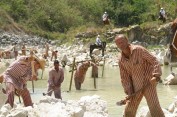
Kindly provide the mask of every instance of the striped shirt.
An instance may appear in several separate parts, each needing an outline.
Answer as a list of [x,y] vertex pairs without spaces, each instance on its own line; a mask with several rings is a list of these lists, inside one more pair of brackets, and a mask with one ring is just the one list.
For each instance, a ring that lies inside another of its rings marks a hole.
[[127,95],[130,91],[132,93],[137,91],[146,85],[153,76],[160,77],[162,73],[161,70],[161,68],[155,56],[154,56],[150,53],[144,48],[142,46],[134,45],[130,45],[131,54],[128,60],[122,52],[119,58],[119,66],[120,70],[121,82],[123,86],[125,92]]
[[26,84],[27,81],[31,79],[32,75],[32,73],[31,62],[29,61],[27,61],[27,57],[23,56],[24,57],[21,57],[17,60],[12,63],[7,69],[4,73],[5,82],[9,82],[13,84],[16,87],[14,88],[20,89],[18,88],[23,89]]
[[48,86],[53,86],[60,87],[62,82],[63,82],[64,78],[64,72],[62,68],[60,67],[59,66],[59,71],[57,72],[54,68],[49,71],[49,77],[48,82]]
[[86,73],[91,64],[90,65],[90,61],[89,64],[86,62],[82,62],[84,63],[80,63],[77,67],[77,69],[75,73],[74,78],[78,80],[76,81],[80,81],[78,82],[83,83],[85,79]]

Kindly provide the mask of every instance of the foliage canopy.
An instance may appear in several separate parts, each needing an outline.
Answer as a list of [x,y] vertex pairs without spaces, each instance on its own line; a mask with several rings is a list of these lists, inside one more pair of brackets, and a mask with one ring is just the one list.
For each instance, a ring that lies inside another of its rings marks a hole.
[[[87,24],[92,24],[98,26],[102,26],[102,15],[106,10],[108,13],[112,23],[115,27],[119,26],[120,27],[132,25],[137,24],[141,24],[145,22],[149,22],[158,20],[158,14],[161,7],[162,7],[166,10],[168,21],[172,21],[176,17],[177,13],[177,0],[0,0],[0,6],[1,16],[8,15],[13,21],[22,26],[28,30],[32,32],[39,31],[43,32],[56,33],[56,32],[61,33],[65,33],[74,28],[80,27]],[[0,17],[0,24],[1,28],[7,24],[8,24],[8,21],[4,21],[4,18]]]

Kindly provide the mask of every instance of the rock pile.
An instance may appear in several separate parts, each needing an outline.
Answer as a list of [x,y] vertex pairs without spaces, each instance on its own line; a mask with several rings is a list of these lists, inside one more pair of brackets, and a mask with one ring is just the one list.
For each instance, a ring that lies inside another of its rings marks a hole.
[[77,101],[73,100],[64,101],[47,96],[42,98],[39,102],[34,104],[34,107],[23,107],[22,105],[18,104],[16,104],[14,108],[11,108],[9,104],[4,105],[0,110],[0,117],[108,117],[107,102],[103,100],[101,100],[99,96],[95,95],[91,96],[86,96],[79,98],[81,99]]

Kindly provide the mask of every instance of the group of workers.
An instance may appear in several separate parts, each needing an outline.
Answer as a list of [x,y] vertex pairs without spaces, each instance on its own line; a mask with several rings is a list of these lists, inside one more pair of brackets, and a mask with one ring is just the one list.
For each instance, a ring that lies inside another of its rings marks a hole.
[[[20,55],[25,56],[27,55],[27,51],[30,51],[30,54],[35,53],[37,53],[37,50],[33,48],[26,48],[26,45],[24,44],[22,44],[21,49],[21,53],[19,54],[17,46],[17,43],[14,43],[12,47],[9,49],[2,51],[0,51],[0,62],[2,58],[10,59],[12,54],[14,55],[15,60],[17,60],[17,56]],[[48,43],[45,43],[44,47],[45,49],[45,53],[43,53],[42,57],[46,59],[48,58],[46,57],[50,57],[49,54],[49,47]],[[54,57],[54,60],[57,59],[58,54],[58,50],[53,50],[52,48],[51,52],[51,56],[50,60],[52,61]]]
[[[11,65],[1,74],[0,79],[0,83],[4,83],[5,87],[3,89],[3,94],[4,92],[7,96],[8,97],[5,103],[9,103],[13,108],[14,104],[14,96],[16,95],[21,96],[23,100],[24,106],[33,106],[32,100],[28,89],[27,88],[27,81],[31,81],[35,80],[35,82],[38,78],[37,77],[37,73],[39,69],[44,70],[46,62],[47,61],[43,58],[40,58],[35,55],[36,56],[32,55],[27,56],[25,53],[25,46],[23,46],[23,55],[26,55],[24,56],[20,56],[18,59],[11,63]],[[61,94],[61,84],[64,80],[64,72],[62,67],[60,67],[60,62],[56,59],[55,59],[53,64],[53,68],[49,70],[48,83],[47,95],[49,96],[53,95],[52,94],[53,91],[54,93],[55,98],[62,99]],[[96,67],[98,66],[94,63],[90,61],[85,61],[78,64],[77,67],[74,77],[75,84],[76,90],[80,90],[81,89],[81,85],[83,82],[85,78],[86,73],[89,67],[92,66]],[[46,53],[48,52],[47,50]]]
[[[165,117],[160,105],[158,98],[156,87],[158,82],[161,78],[162,73],[160,65],[158,61],[155,56],[151,54],[148,50],[141,46],[137,45],[129,44],[127,36],[120,34],[115,37],[115,43],[120,50],[121,50],[121,54],[118,56],[118,60],[120,72],[120,77],[123,88],[125,93],[128,96],[135,95],[130,98],[127,98],[125,109],[123,116],[126,117],[136,117],[136,112],[141,101],[144,95],[146,100],[149,107],[150,113],[152,117]],[[3,83],[5,83],[5,88],[4,93],[6,93],[8,97],[6,103],[9,103],[13,108],[14,102],[14,96],[16,93],[22,97],[25,106],[33,106],[33,105],[29,91],[27,88],[27,81],[37,80],[37,71],[40,69],[44,70],[45,66],[45,60],[37,57],[29,56],[23,56],[15,61],[7,68],[3,74]],[[62,99],[61,94],[61,84],[64,79],[64,72],[60,65],[59,61],[55,58],[53,65],[54,67],[49,71],[48,86],[48,95],[51,96],[53,91],[56,98]],[[83,83],[87,71],[90,66],[96,66],[95,62],[85,61],[78,65],[76,71],[74,75],[75,86],[77,90],[81,90],[81,84]],[[99,34],[96,39],[96,43],[99,45],[101,42]],[[48,56],[48,52],[46,48],[46,56]],[[24,51],[21,52],[25,55]],[[138,91],[142,89],[142,91]]]
[[17,59],[18,54],[17,43],[16,42],[12,44],[12,47],[8,48],[9,49],[2,51],[1,49],[0,52],[0,62],[2,58],[5,58],[10,59],[11,57],[11,51],[13,54],[16,61]]
[[[160,106],[156,90],[156,86],[162,74],[160,65],[155,56],[153,55],[141,46],[130,44],[126,36],[122,34],[120,34],[115,37],[115,43],[121,51],[121,53],[118,59],[119,66],[120,70],[120,74],[122,85],[127,96],[133,95],[134,93],[139,92],[136,95],[128,100],[127,100],[125,109],[124,113],[124,117],[135,117],[138,106],[143,97],[145,97],[151,113],[152,117],[164,117],[164,114]],[[41,58],[41,59],[37,57],[33,57],[23,56],[15,61],[7,68],[3,74],[3,83],[5,83],[5,92],[8,97],[6,103],[9,103],[13,108],[14,102],[14,96],[16,93],[22,97],[25,106],[33,106],[33,105],[29,91],[27,88],[27,81],[33,80],[37,80],[37,71],[40,69],[44,70],[45,66],[45,60]],[[60,65],[59,60],[54,60],[53,67],[49,72],[48,85],[48,95],[51,96],[54,91],[55,98],[62,99],[61,94],[61,84],[64,79],[64,72]],[[85,61],[78,65],[76,71],[74,75],[75,86],[77,90],[81,90],[81,84],[83,83],[87,71],[90,66],[96,66],[95,62]],[[137,92],[143,88],[148,85],[143,91]]]

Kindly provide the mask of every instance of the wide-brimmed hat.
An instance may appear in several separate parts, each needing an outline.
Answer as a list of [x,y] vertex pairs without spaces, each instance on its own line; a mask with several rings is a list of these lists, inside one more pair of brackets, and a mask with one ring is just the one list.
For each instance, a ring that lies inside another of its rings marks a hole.
[[35,59],[40,65],[40,67],[43,71],[45,69],[45,65],[46,63],[45,59],[41,58],[35,57]]

